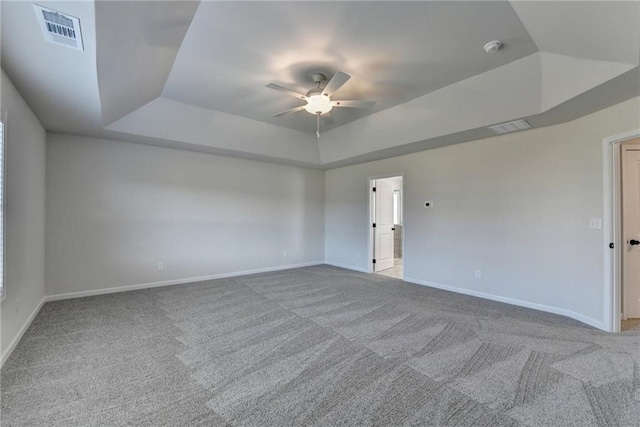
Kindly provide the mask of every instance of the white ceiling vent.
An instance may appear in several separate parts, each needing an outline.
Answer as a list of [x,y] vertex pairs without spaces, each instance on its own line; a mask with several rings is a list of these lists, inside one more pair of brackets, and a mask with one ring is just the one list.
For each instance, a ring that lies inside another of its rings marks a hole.
[[45,39],[49,42],[62,45],[83,51],[83,45],[79,19],[75,17],[63,14],[54,10],[50,9],[34,4],[37,17]]
[[525,119],[521,119],[515,121],[499,124],[491,126],[487,128],[496,134],[501,134],[523,130],[528,129],[532,127]]

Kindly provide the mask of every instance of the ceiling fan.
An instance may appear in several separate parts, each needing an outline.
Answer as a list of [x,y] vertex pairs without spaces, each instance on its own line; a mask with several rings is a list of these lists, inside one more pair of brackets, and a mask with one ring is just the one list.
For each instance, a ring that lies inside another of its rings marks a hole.
[[345,73],[338,71],[327,83],[322,89],[321,84],[326,80],[326,76],[321,73],[313,73],[312,78],[317,87],[309,90],[306,95],[273,83],[267,84],[266,87],[283,92],[302,100],[306,101],[306,105],[296,107],[282,111],[273,115],[273,117],[278,117],[304,110],[311,114],[316,115],[317,130],[316,134],[319,139],[320,121],[321,116],[327,117],[332,108],[371,108],[375,105],[375,101],[343,100],[331,100],[332,95],[344,85],[351,77]]

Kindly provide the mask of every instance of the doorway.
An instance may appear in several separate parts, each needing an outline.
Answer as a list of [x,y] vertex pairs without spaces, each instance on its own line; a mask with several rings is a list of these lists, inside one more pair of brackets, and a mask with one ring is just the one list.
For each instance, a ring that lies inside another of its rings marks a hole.
[[621,229],[621,273],[622,289],[621,296],[622,318],[621,331],[640,329],[640,137],[619,144],[621,205]]
[[[626,263],[623,262],[627,253],[634,254],[634,248],[640,249],[634,242],[639,239],[624,234],[632,232],[629,224],[623,224],[623,177],[623,146],[638,146],[640,142],[640,128],[628,132],[603,138],[602,142],[603,154],[603,189],[604,193],[603,228],[603,243],[606,248],[604,252],[604,284],[603,307],[604,311],[603,322],[598,327],[607,331],[615,333],[630,329],[640,328],[640,322],[630,319],[626,305],[633,302],[633,297],[627,284],[631,284],[631,289],[637,289],[638,283],[634,283],[627,278],[623,280],[634,259],[627,259]],[[626,183],[627,191],[633,183]],[[630,199],[634,196],[627,196],[627,203]]]
[[401,174],[383,177],[370,179],[370,248],[369,252],[372,256],[371,272],[398,279],[404,279],[404,229],[403,212],[404,178]]

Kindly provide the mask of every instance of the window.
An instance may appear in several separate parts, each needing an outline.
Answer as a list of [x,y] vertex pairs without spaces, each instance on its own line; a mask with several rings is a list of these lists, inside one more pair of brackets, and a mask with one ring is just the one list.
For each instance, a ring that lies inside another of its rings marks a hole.
[[4,216],[4,208],[5,168],[4,160],[5,156],[5,121],[0,117],[0,297],[3,297],[5,293],[4,286]]
[[402,225],[402,199],[400,190],[394,190],[393,195],[393,221],[394,225]]

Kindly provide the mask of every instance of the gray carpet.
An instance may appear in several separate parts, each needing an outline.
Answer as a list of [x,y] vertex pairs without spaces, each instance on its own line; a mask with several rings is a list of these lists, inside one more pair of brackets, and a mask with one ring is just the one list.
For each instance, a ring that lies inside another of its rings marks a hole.
[[640,330],[611,335],[562,317],[409,284],[385,276],[361,274],[327,266],[320,266],[191,284],[47,303],[2,370],[2,426],[99,426],[132,425],[167,426],[316,426],[362,425],[391,426],[640,426]]

